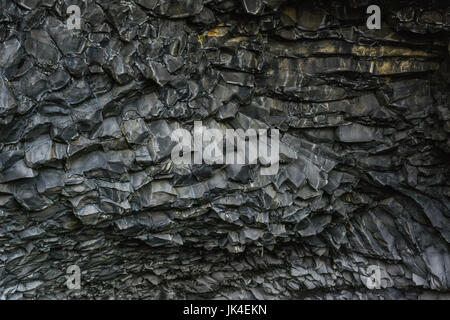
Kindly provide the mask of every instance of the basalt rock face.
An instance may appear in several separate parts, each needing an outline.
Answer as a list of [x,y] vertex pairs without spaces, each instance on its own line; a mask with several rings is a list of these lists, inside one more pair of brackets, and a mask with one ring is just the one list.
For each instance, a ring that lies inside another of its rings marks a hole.
[[[381,2],[381,30],[369,30],[366,25],[368,1],[201,0],[71,1],[67,0],[0,0],[0,298],[5,299],[165,299],[170,298],[329,299],[450,298],[450,186],[449,182],[450,156],[450,59],[449,55],[450,11],[447,1],[397,1]],[[261,175],[261,163],[242,165],[176,165],[171,159],[172,132],[180,127],[191,131],[197,119],[207,128],[280,129],[280,165],[276,175]],[[81,290],[66,288],[66,269],[73,264],[81,269]],[[67,8],[74,4],[81,8],[81,30],[67,28]],[[373,266],[380,269],[380,286],[368,286]]]

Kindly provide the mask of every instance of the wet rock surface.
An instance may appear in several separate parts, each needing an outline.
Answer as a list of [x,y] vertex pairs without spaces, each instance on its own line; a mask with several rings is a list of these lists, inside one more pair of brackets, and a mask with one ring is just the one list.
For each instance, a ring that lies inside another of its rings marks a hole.
[[[381,2],[382,29],[367,30],[366,1],[205,0],[136,0],[132,1],[0,0],[0,299],[168,299],[173,298],[264,299],[409,299],[450,298],[450,187],[449,183],[450,159],[450,58],[449,53],[450,9],[446,1],[415,2],[409,1]],[[171,132],[182,127],[192,132],[197,119],[210,129],[280,129],[280,166],[276,175],[260,175],[261,163],[243,165],[173,164]],[[75,264],[82,270],[80,291],[66,288],[66,269]],[[67,8],[75,3],[81,10],[81,30],[67,30]],[[382,275],[379,289],[367,288],[370,266],[379,266]]]

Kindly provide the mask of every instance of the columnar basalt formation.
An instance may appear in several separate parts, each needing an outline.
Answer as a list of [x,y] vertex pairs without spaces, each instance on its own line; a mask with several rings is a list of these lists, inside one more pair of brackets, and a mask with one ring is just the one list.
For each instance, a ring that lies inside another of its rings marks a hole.
[[[369,30],[366,24],[368,1],[207,0],[0,0],[0,299],[215,299],[418,299],[450,297],[450,141],[450,43],[450,7],[447,1],[380,1],[381,29]],[[278,129],[280,133],[280,167],[276,175],[260,175],[261,163],[239,165],[173,164],[171,133],[180,127],[192,131],[196,120],[211,129]],[[77,264],[82,272],[80,290],[69,290],[66,285],[67,267]],[[69,5],[79,5],[82,30],[68,29]],[[374,265],[381,271],[379,287],[367,286]]]

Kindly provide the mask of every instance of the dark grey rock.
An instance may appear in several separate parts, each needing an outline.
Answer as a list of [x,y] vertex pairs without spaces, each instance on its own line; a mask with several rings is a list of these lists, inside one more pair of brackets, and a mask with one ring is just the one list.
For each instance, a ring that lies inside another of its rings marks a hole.
[[59,59],[60,59],[60,55],[52,40],[47,32],[43,30],[32,30],[28,35],[27,39],[25,42],[25,48],[28,54],[29,54],[38,60],[38,62],[43,63],[50,65],[56,65]]
[[171,140],[172,129],[166,120],[159,120],[152,122],[148,125],[150,138],[150,142],[148,146],[150,154],[155,161],[158,161],[166,157],[171,153],[172,149],[175,145],[175,142]]
[[[449,170],[450,138],[449,58],[450,8],[444,1],[381,2],[382,29],[368,30],[366,24],[367,1],[203,0],[79,0],[18,0],[0,2],[0,221],[0,299],[449,299],[450,239]],[[254,164],[228,164],[224,163],[176,164],[171,159],[173,131],[182,128],[193,134],[195,120],[209,129],[279,129],[280,136],[278,171],[273,175],[261,174],[269,159],[261,156]],[[66,289],[66,267],[76,264],[82,271],[81,290]],[[71,4],[81,5],[81,30],[67,30],[67,8]],[[379,289],[367,288],[371,265],[379,267],[382,275]]]

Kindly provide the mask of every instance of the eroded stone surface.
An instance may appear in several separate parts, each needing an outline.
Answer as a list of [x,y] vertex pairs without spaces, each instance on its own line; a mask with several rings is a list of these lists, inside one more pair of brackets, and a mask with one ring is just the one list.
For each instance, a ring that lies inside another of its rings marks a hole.
[[[388,1],[380,6],[383,13],[382,30],[368,30],[365,25],[366,7],[356,1],[332,1],[238,0],[185,0],[81,1],[82,30],[66,29],[66,10],[72,1],[0,1],[0,263],[0,299],[71,298],[147,298],[312,299],[449,298],[450,185],[448,181],[450,148],[449,7],[445,1],[407,3]],[[171,133],[181,127],[193,133],[193,122],[200,119],[205,127],[219,129],[280,129],[280,168],[274,176],[260,175],[261,163],[246,165],[175,165],[171,159]],[[67,266],[77,264],[83,272],[81,291],[68,291],[65,285]],[[383,272],[379,290],[366,287],[369,266],[379,266]]]

